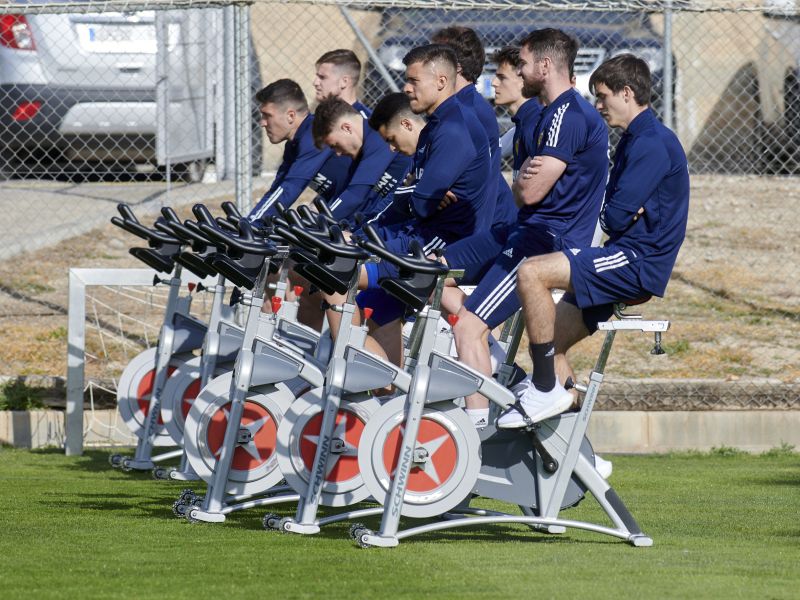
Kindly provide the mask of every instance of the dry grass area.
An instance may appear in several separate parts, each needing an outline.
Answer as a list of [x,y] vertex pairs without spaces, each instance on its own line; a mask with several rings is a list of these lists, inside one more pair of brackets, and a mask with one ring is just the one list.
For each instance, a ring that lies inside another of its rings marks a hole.
[[[785,382],[800,382],[800,251],[800,226],[793,213],[800,200],[800,179],[784,178],[694,176],[689,233],[665,299],[652,301],[641,308],[646,318],[670,318],[673,327],[664,335],[665,356],[651,357],[652,338],[641,334],[619,334],[607,371],[612,378],[767,378]],[[72,267],[140,268],[140,263],[126,252],[135,239],[110,224],[87,235],[65,241],[55,247],[0,262],[0,375],[66,375],[68,269]],[[111,379],[136,347],[122,347],[94,334],[87,334],[87,346],[91,354],[101,356],[105,345],[113,360],[89,360],[87,376]],[[597,335],[574,350],[571,358],[580,373],[588,373],[602,340]],[[157,325],[159,312],[144,308],[141,317]],[[97,319],[114,324],[115,315],[100,311]],[[144,333],[131,330],[129,335],[143,337]],[[528,362],[522,351],[519,360]]]

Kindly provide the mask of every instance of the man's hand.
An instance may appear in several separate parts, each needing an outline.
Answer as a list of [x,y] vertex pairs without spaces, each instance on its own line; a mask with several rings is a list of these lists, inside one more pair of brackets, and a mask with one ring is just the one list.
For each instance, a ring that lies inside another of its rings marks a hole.
[[525,179],[530,179],[534,176],[540,173],[542,164],[542,156],[536,156],[526,160],[527,166],[523,165],[525,167],[522,173],[522,177]]
[[456,196],[452,192],[448,190],[445,194],[444,198],[441,201],[438,206],[438,210],[442,210],[448,206],[457,202],[458,200]]

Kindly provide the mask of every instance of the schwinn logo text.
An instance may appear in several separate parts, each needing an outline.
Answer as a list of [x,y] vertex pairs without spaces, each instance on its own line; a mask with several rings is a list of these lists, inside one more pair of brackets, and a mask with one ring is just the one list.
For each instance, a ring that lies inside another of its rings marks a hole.
[[398,481],[398,492],[393,500],[392,511],[392,516],[399,516],[401,508],[405,491],[407,477],[410,470],[409,465],[412,455],[412,447],[406,447],[404,454],[396,472],[400,478]]
[[[314,474],[313,485],[313,491],[314,497],[318,495],[323,484],[326,465],[326,460],[320,461]],[[327,457],[331,441],[331,436],[324,436],[321,441],[322,455],[323,456]]]

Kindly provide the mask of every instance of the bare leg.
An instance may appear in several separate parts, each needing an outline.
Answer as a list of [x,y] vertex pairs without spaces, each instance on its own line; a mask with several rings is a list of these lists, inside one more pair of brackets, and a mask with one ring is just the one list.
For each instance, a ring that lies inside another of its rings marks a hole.
[[370,326],[370,336],[383,348],[389,360],[394,364],[403,367],[403,352],[402,321],[397,319],[380,327],[376,326]]
[[527,331],[531,343],[542,343],[554,341],[554,334],[556,315],[556,310],[551,293],[552,289],[571,289],[570,282],[570,263],[566,256],[561,252],[529,258],[522,264],[518,272],[518,291],[523,307]]
[[[573,304],[562,299],[556,306],[555,338],[554,342],[555,348],[555,370],[559,381],[563,383],[570,377],[576,382],[575,374],[566,356],[567,351],[578,342],[591,335],[583,322],[580,309]],[[579,396],[575,390],[571,390],[576,405]]]
[[[460,360],[465,364],[475,369],[484,375],[491,376],[491,364],[488,343],[489,329],[481,319],[462,306],[458,313],[459,319],[454,328],[456,346]],[[478,394],[473,394],[465,398],[467,409],[487,409],[490,402],[484,397]]]

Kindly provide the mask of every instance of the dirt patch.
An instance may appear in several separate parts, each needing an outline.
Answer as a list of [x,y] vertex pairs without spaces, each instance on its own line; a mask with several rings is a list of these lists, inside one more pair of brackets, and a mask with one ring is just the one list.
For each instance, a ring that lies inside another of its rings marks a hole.
[[[619,334],[607,368],[609,379],[679,378],[800,382],[800,225],[793,214],[800,199],[800,178],[694,176],[692,183],[692,203],[688,234],[665,299],[656,299],[641,307],[645,318],[668,318],[673,324],[664,337],[665,356],[650,356],[653,338],[640,334]],[[140,268],[141,264],[126,252],[135,239],[110,224],[88,234],[59,243],[57,247],[20,256],[0,263],[0,375],[66,375],[68,269],[74,267]],[[151,303],[131,300],[129,308],[135,318],[121,325],[117,307],[130,300],[111,289],[97,293],[100,303],[86,309],[92,327],[99,322],[109,331],[102,337],[92,328],[87,333],[87,377],[112,380],[148,340],[151,344],[159,322],[158,292],[152,292]],[[575,347],[570,357],[581,376],[587,375],[601,346],[599,335]],[[518,357],[521,364],[530,365],[523,350]],[[198,298],[195,305],[202,310],[203,300]],[[224,197],[211,205],[216,208]],[[181,215],[189,218],[188,208]]]

